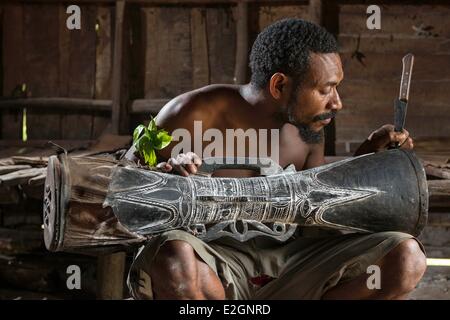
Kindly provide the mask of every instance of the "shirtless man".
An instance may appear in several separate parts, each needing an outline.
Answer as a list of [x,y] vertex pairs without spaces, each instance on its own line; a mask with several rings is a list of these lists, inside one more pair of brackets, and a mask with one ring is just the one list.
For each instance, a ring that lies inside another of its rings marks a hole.
[[[227,237],[206,243],[183,231],[178,230],[165,233],[142,248],[134,262],[129,275],[129,287],[134,297],[144,299],[357,299],[403,299],[413,290],[425,272],[426,260],[420,243],[410,235],[397,232],[386,232],[370,234],[342,234],[317,237],[295,237],[283,243],[261,237],[241,243]],[[194,121],[202,121],[203,130],[214,127],[225,134],[225,129],[279,129],[279,164],[283,167],[293,163],[298,171],[325,164],[324,155],[323,129],[342,107],[337,88],[344,76],[335,40],[325,29],[299,19],[284,19],[266,28],[256,39],[250,56],[251,82],[245,85],[212,85],[180,95],[168,103],[157,116],[157,125],[170,132],[182,127],[194,133]],[[385,125],[371,134],[358,150],[357,154],[382,151],[394,142],[400,143],[403,148],[412,148],[414,143],[407,132],[395,133],[392,125]],[[158,153],[162,169],[184,175],[196,173],[201,160],[193,153],[171,158],[172,145]],[[369,265],[378,265],[381,271],[381,289],[368,289],[367,282]],[[219,175],[245,176],[249,174],[241,171]]]

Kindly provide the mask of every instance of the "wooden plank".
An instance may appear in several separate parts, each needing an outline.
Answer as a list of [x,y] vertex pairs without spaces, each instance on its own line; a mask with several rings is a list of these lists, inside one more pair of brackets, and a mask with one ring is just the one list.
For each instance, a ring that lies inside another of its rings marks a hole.
[[381,12],[382,18],[380,30],[371,30],[367,29],[366,24],[367,17],[366,13],[367,5],[340,5],[340,17],[339,28],[341,33],[346,34],[359,34],[363,33],[378,34],[394,34],[392,35],[404,34],[414,36],[416,33],[412,26],[419,27],[422,23],[424,27],[431,27],[430,33],[430,37],[437,35],[441,37],[450,37],[450,19],[447,18],[450,16],[450,7],[441,5],[404,5],[394,4],[392,5],[385,5],[381,7]]
[[31,165],[35,167],[38,167],[47,166],[48,158],[49,157],[41,156],[12,156],[11,158],[16,165]]
[[235,19],[237,19],[232,17],[237,15],[236,8],[233,9],[229,7],[220,7],[216,8],[208,8],[206,12],[206,18],[208,42],[209,63],[210,77],[210,83],[234,83],[235,64],[236,58],[236,47],[237,35]]
[[[303,4],[307,3],[307,0],[127,0],[128,3],[136,3],[152,5],[220,5],[241,2],[239,1],[254,2],[263,2],[267,4],[276,4],[295,3],[299,3]],[[65,1],[63,0],[29,0],[26,2],[33,3],[60,3]],[[94,0],[72,0],[71,3],[75,4],[92,3]],[[105,4],[110,4],[115,2],[117,0],[95,0],[96,3]],[[21,2],[24,0],[7,0],[10,2]]]
[[[50,5],[33,5],[24,6],[24,17],[25,21],[24,32],[25,51],[26,81],[28,89],[32,97],[59,96],[59,63],[57,62],[59,58],[59,10],[58,6]],[[37,111],[29,110],[27,113],[27,123],[28,139],[56,139],[60,137],[60,116],[50,111]],[[42,75],[45,75],[45,81],[42,81]]]
[[[95,299],[95,258],[84,255],[78,255],[71,253],[64,253],[50,254],[43,249],[30,255],[17,256],[10,260],[0,260],[0,280],[5,288],[15,288],[16,294],[25,299],[39,298],[38,291],[41,297],[46,297],[50,299],[56,295],[61,299],[71,300],[72,299]],[[80,267],[81,271],[81,290],[69,290],[66,283],[68,278],[67,269],[71,265],[76,265]],[[21,290],[34,291],[33,294],[18,292],[19,288]],[[6,290],[1,290],[2,294]],[[42,229],[40,232],[42,238]],[[10,295],[15,292],[9,292]],[[26,230],[21,231],[26,233]]]
[[[24,75],[24,48],[23,29],[24,25],[23,10],[22,4],[8,4],[3,6],[3,19],[2,24],[3,34],[2,38],[3,64],[3,97],[10,97],[13,93],[15,88],[25,82]],[[2,110],[0,114],[0,138],[5,139],[20,139],[22,136],[22,110]]]
[[193,88],[199,88],[209,84],[210,82],[209,56],[208,51],[208,38],[206,24],[206,9],[194,8],[191,11],[191,41],[192,53],[193,73],[192,77],[193,81]]
[[421,157],[425,160],[429,159],[430,155],[436,156],[436,153],[442,153],[445,157],[450,158],[450,137],[445,137],[423,138],[416,140],[415,147],[420,153]]
[[59,96],[64,97],[69,97],[69,85],[70,81],[69,79],[73,76],[70,74],[71,42],[71,35],[72,31],[67,28],[65,23],[68,16],[65,6],[59,5],[59,25],[58,25],[59,43]]
[[12,186],[24,184],[28,184],[29,180],[35,177],[40,176],[44,173],[46,172],[46,168],[32,168],[30,169],[25,169],[5,174],[0,176],[0,185],[3,186]]
[[186,31],[190,29],[190,10],[186,8],[162,8],[159,23],[159,31],[165,28],[168,32],[166,40],[162,36],[159,40],[168,42],[168,52],[159,51],[159,54],[163,56],[159,59],[160,63],[159,67],[161,71],[159,73],[161,77],[159,82],[160,90],[160,97],[173,97],[182,93],[192,90],[192,61],[190,36],[186,36]]
[[[368,80],[397,80],[399,83],[402,70],[402,57],[409,51],[405,51],[396,53],[375,53],[370,51],[366,51],[360,48],[359,51],[364,54],[363,64],[355,58],[352,57],[353,53],[341,53],[340,55],[342,60],[345,77],[353,80],[357,79]],[[417,81],[427,80],[434,81],[450,81],[450,75],[448,71],[450,68],[450,54],[431,54],[429,52],[425,54],[415,54],[415,61],[412,76],[412,81],[413,85]],[[415,51],[413,47],[409,47],[411,51]]]
[[[268,4],[275,4],[298,3],[305,4],[308,0],[127,0],[128,3],[136,3],[152,5],[220,5],[241,2],[241,1],[252,2],[262,2]],[[63,0],[27,0],[27,2],[34,3],[60,3],[65,1]],[[71,3],[78,4],[88,3],[92,3],[94,0],[72,0]],[[117,0],[95,0],[96,3],[105,4],[113,3]],[[24,0],[7,0],[10,2],[21,2]]]
[[0,252],[4,254],[10,254],[27,253],[43,249],[42,231],[34,229],[32,230],[27,230],[0,228]]
[[[340,141],[362,141],[367,138],[370,133],[385,124],[393,123],[393,115],[378,115],[373,113],[371,114],[355,114],[349,115],[341,114],[336,117],[336,139]],[[408,115],[406,122],[406,128],[410,133],[411,137],[415,138],[432,136],[437,137],[450,135],[450,127],[446,124],[450,123],[450,117],[436,116],[414,116]]]
[[191,43],[190,36],[186,36],[186,30],[190,30],[190,8],[161,7],[156,10],[145,10],[146,24],[146,37],[147,41],[146,48],[146,75],[145,98],[171,98],[192,89],[192,66]]
[[95,99],[110,99],[111,97],[112,53],[112,46],[113,42],[111,30],[112,18],[112,8],[102,6],[97,8],[97,20],[98,26],[96,46],[96,66],[95,70],[96,74],[95,91]]
[[[20,200],[20,194],[17,187],[7,187],[4,186],[0,187],[0,204],[18,204]],[[2,218],[2,222],[4,222],[3,216]]]
[[442,37],[424,38],[419,38],[414,36],[404,35],[398,35],[380,34],[374,35],[370,34],[350,35],[341,34],[338,39],[339,45],[339,51],[343,53],[353,53],[357,47],[358,38],[360,39],[359,50],[365,54],[368,53],[399,53],[414,52],[414,54],[450,54],[450,39]]
[[[75,98],[85,98],[90,99],[94,98],[95,88],[95,73],[96,51],[96,33],[95,28],[97,16],[97,10],[96,6],[87,6],[87,5],[80,8],[82,13],[81,26],[81,30],[70,30],[70,60],[69,73],[71,77],[69,85],[69,96]],[[66,18],[60,21],[62,28],[67,30],[65,24]]]
[[243,84],[247,82],[248,57],[249,53],[249,22],[248,3],[241,2],[237,4],[237,23],[236,30],[237,33],[236,38],[236,61],[234,75],[234,84]]
[[160,46],[167,50],[165,41],[160,43],[159,38],[160,34],[158,31],[158,18],[160,9],[156,7],[143,8],[145,32],[145,81],[145,98],[161,98],[158,87],[159,69],[159,59],[158,50]]
[[[49,143],[49,140],[45,139],[46,140],[30,140],[25,142],[21,140],[0,140],[0,150],[10,148],[14,148],[13,152],[8,155],[17,154],[18,152],[22,152],[21,154],[27,154],[26,148],[30,148],[33,154],[37,153],[40,155],[46,155],[55,154],[55,152],[52,148],[52,144]],[[93,140],[51,140],[51,142],[62,147],[68,151],[70,151],[81,148],[87,148],[90,144],[94,142]],[[37,148],[37,150],[33,150],[33,148]],[[15,148],[20,148],[19,150]]]
[[130,113],[134,114],[139,113],[144,113],[157,114],[164,105],[170,101],[169,99],[136,99],[132,103],[131,102]]
[[[66,25],[67,13],[60,18],[60,33],[67,33],[70,40],[70,54],[68,70],[68,75],[70,75],[70,80],[68,84],[68,96],[75,98],[93,98],[95,89],[95,65],[96,59],[95,55],[96,43],[96,33],[95,28],[97,11],[95,6],[81,6],[82,17],[80,30],[67,30]],[[82,112],[78,111],[64,113],[61,118],[62,125],[61,130],[61,139],[90,139],[92,134],[93,117],[91,112]]]
[[128,24],[125,12],[126,10],[126,2],[122,0],[116,2],[115,20],[113,68],[112,87],[112,98],[113,102],[112,113],[112,134],[118,134],[127,131],[127,111],[126,109],[128,90],[126,90],[126,84],[125,77],[127,77],[127,53],[126,51],[128,35],[129,35]]
[[112,100],[106,100],[82,99],[80,98],[28,98],[24,99],[12,99],[0,100],[0,109],[21,109],[25,107],[29,110],[37,109],[38,112],[41,109],[58,109],[53,111],[55,112],[59,110],[75,110],[84,112],[88,111],[111,112],[112,106]]
[[[372,104],[385,104],[388,108],[393,107],[393,100],[398,97],[399,87],[399,81],[391,80],[380,81],[348,80],[343,81],[338,90],[344,105],[343,113],[345,109],[351,109],[346,107],[346,103],[347,99],[359,103],[358,108],[365,111],[372,110]],[[417,114],[425,113],[423,114],[431,114],[435,111],[428,107],[439,108],[443,111],[448,107],[448,102],[450,99],[449,81],[419,81],[413,79],[411,84],[410,97],[408,108],[408,113],[413,112]]]
[[305,4],[291,5],[275,6],[261,5],[259,9],[259,31],[278,20],[286,18],[296,18],[309,19],[309,6]]
[[144,86],[145,71],[143,67],[145,59],[145,54],[144,50],[145,42],[145,32],[144,28],[145,24],[145,15],[139,5],[133,4],[128,7],[129,35],[129,40],[127,41],[129,57],[128,58],[128,73],[126,76],[128,77],[129,99],[138,99],[144,97]]
[[[128,101],[128,90],[124,88],[127,84],[128,73],[127,52],[129,32],[129,26],[126,14],[126,1],[117,1],[115,12],[114,45],[112,89],[112,98],[113,102],[111,123],[112,125],[112,133],[117,135],[128,130],[128,119],[126,106]],[[98,261],[97,286],[97,294],[100,299],[122,299],[123,295],[123,284],[126,253],[120,252],[115,254],[107,255],[99,257]]]
[[29,169],[32,167],[29,165],[19,165],[15,164],[17,165],[10,165],[0,166],[0,175],[3,175],[12,172],[25,169]]
[[[441,168],[437,168],[433,166],[425,165],[424,167],[427,175],[430,176],[443,179],[450,179],[450,170],[448,169]],[[449,207],[450,205],[450,200],[449,202]]]
[[[102,6],[97,8],[97,20],[98,26],[96,48],[96,64],[95,99],[111,99],[111,87],[112,65],[112,47],[113,43],[112,32],[112,7],[106,7]],[[111,120],[111,116],[112,115],[98,112],[93,112],[93,119],[92,138],[98,138],[104,132]]]

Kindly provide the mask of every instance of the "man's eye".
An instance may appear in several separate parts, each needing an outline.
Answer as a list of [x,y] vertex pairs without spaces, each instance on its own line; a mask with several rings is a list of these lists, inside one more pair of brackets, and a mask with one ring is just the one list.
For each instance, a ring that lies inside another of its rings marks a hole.
[[321,93],[321,94],[325,95],[330,93],[331,91],[331,87],[326,87],[328,88],[325,88],[320,91]]

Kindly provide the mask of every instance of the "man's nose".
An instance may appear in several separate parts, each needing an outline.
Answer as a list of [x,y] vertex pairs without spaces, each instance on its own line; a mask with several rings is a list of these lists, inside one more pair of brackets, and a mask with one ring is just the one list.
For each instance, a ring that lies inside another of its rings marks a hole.
[[342,103],[339,94],[335,88],[334,93],[334,94],[331,100],[330,101],[330,109],[337,112],[338,110],[339,112],[342,108]]

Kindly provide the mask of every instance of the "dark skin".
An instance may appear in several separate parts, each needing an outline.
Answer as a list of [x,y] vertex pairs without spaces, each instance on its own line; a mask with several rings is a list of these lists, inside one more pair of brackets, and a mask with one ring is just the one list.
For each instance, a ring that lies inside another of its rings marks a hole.
[[[279,152],[279,164],[283,167],[293,163],[298,171],[324,165],[324,143],[312,144],[305,143],[300,136],[296,124],[301,123],[308,125],[311,130],[318,132],[331,121],[313,121],[317,116],[341,110],[342,105],[337,89],[344,76],[339,55],[335,53],[325,54],[314,54],[310,55],[310,65],[300,90],[296,90],[290,77],[282,73],[274,73],[265,89],[257,89],[250,84],[242,85],[212,85],[182,95],[169,102],[157,116],[157,125],[171,132],[178,128],[185,128],[194,134],[193,125],[195,120],[202,121],[203,130],[210,128],[217,128],[225,135],[225,129],[280,129]],[[152,267],[151,274],[154,294],[156,299],[225,299],[225,293],[219,278],[195,253],[190,245],[182,241],[176,240],[167,242],[160,250]],[[378,262],[383,274],[382,290],[368,290],[366,285],[367,275],[363,275],[342,285],[338,285],[327,292],[323,298],[359,299],[363,298],[398,299],[405,298],[408,292],[412,290],[423,275],[426,265],[424,256],[416,241],[407,239]],[[386,125],[373,132],[357,151],[356,155],[384,150],[396,141],[404,148],[413,149],[413,142],[406,130],[399,133],[393,132],[393,125]],[[162,150],[158,155],[164,161],[159,164],[160,169],[167,172],[175,172],[185,176],[196,173],[202,159],[192,153],[171,159],[172,144],[167,148]],[[251,172],[240,170],[227,170],[216,173],[216,176],[229,176],[242,177],[255,175]],[[220,151],[214,156],[223,156],[226,150]],[[205,141],[203,147],[210,143]]]

